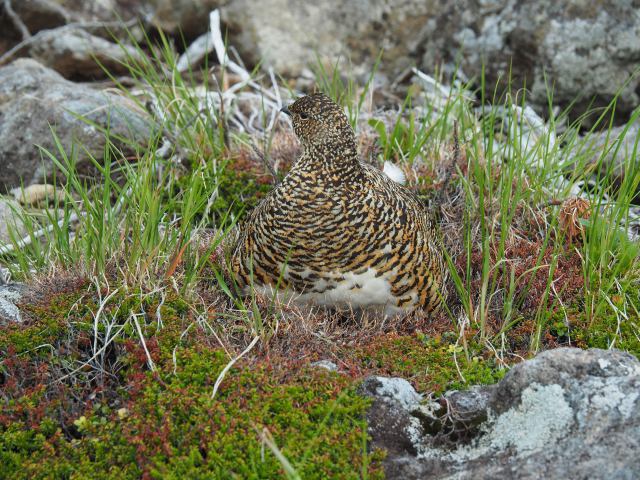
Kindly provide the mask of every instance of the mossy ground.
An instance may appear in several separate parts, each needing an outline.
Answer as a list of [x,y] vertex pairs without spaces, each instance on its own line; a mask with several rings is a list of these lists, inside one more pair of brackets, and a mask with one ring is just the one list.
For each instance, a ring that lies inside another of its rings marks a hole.
[[[89,281],[79,278],[63,282],[63,287],[41,287],[44,296],[24,304],[26,324],[0,326],[0,381],[4,403],[0,421],[0,462],[4,478],[274,478],[284,474],[282,465],[263,440],[265,428],[302,478],[382,478],[383,451],[368,451],[365,413],[369,402],[356,393],[360,380],[370,374],[406,377],[420,392],[439,392],[498,381],[516,359],[500,359],[475,342],[477,331],[468,331],[466,350],[446,319],[431,322],[416,316],[403,325],[374,328],[370,334],[348,341],[353,334],[353,319],[338,319],[339,341],[299,343],[286,338],[291,332],[273,336],[271,341],[231,367],[214,399],[210,398],[215,380],[231,358],[210,332],[198,324],[188,302],[175,293],[161,302],[159,297],[116,296],[103,313],[123,322],[132,311],[145,311],[150,321],[142,325],[148,357],[131,326],[107,348],[100,369],[88,365],[78,370],[77,363],[91,357],[91,329],[100,301]],[[572,336],[561,321],[550,323],[544,336],[547,348],[567,343],[569,336],[578,347],[608,347],[613,325],[584,325],[577,308],[571,314]],[[514,345],[526,345],[533,320],[523,322],[509,334]],[[639,355],[637,340],[623,324],[618,346]],[[337,362],[341,373],[310,366],[311,361],[326,358]],[[161,308],[162,328],[155,321],[157,309]],[[150,371],[149,356],[155,368]]]
[[[265,428],[304,478],[380,478],[381,452],[368,452],[364,415],[368,402],[356,394],[353,378],[282,358],[270,358],[264,352],[231,368],[215,398],[211,398],[214,381],[230,359],[223,349],[197,328],[182,338],[180,333],[191,320],[180,299],[168,299],[162,307],[163,329],[151,324],[146,327],[147,346],[155,368],[150,371],[146,354],[130,333],[114,342],[103,372],[87,367],[58,382],[52,380],[72,371],[73,361],[86,356],[91,349],[87,337],[68,333],[92,323],[90,312],[98,308],[87,292],[87,287],[81,283],[76,292],[55,295],[40,305],[25,307],[30,317],[26,325],[0,328],[1,380],[5,403],[0,420],[0,461],[4,478],[226,478],[273,478],[282,474],[282,466],[260,438]],[[150,304],[143,307],[151,311],[158,306]]]
[[[541,323],[537,317],[550,269],[535,269],[542,244],[519,239],[507,244],[506,255],[518,265],[514,273],[522,279],[514,300],[519,302],[519,316],[504,334],[501,311],[491,312],[481,336],[477,324],[461,331],[447,314],[428,319],[418,313],[398,323],[366,325],[367,319],[337,313],[323,328],[323,337],[296,323],[303,318],[316,323],[328,322],[325,313],[280,315],[280,331],[270,330],[269,337],[228,371],[215,398],[211,398],[214,382],[231,357],[224,347],[231,345],[237,353],[245,343],[246,326],[238,326],[234,346],[233,321],[217,315],[230,308],[229,299],[210,298],[207,314],[214,327],[206,327],[198,316],[203,310],[192,308],[193,301],[170,287],[164,297],[135,288],[121,289],[101,311],[124,329],[96,358],[95,331],[104,343],[109,334],[105,323],[94,324],[101,302],[118,283],[117,273],[98,292],[88,279],[72,273],[39,286],[40,293],[22,305],[27,322],[0,326],[0,388],[4,400],[0,419],[0,462],[3,478],[269,478],[285,475],[284,467],[264,439],[268,435],[302,478],[382,478],[384,452],[369,450],[365,414],[369,402],[357,394],[358,383],[369,374],[406,377],[420,391],[436,395],[447,390],[497,382],[515,362],[530,355],[530,345]],[[554,279],[562,280],[563,288],[541,335],[543,348],[572,345],[584,348],[616,346],[640,356],[637,316],[622,317],[613,309],[590,321],[585,313],[581,264],[576,249],[569,244],[559,258]],[[225,210],[241,216],[273,183],[249,154],[241,151],[230,158],[218,187],[225,192],[213,209],[221,215]],[[480,291],[481,254],[475,249],[457,256],[457,268],[464,273],[466,264],[472,291]],[[267,329],[278,315],[260,298],[257,305]],[[508,288],[509,269],[497,265],[496,288]],[[341,373],[310,366],[313,360],[334,360]],[[141,312],[141,333],[127,319]],[[202,275],[215,285],[212,265]],[[424,187],[419,193],[428,199],[433,196],[433,189]],[[501,355],[486,346],[502,342]],[[461,308],[454,299],[449,303],[452,310]],[[228,337],[221,342],[213,331]],[[146,353],[140,341],[140,333],[145,340]],[[544,264],[552,254],[542,254]]]

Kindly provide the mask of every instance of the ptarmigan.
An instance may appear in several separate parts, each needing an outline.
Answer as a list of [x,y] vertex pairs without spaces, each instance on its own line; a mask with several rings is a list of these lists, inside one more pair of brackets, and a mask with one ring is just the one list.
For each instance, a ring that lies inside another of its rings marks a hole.
[[343,110],[325,94],[314,94],[300,98],[282,112],[291,116],[294,131],[303,145],[304,152],[286,176],[250,214],[241,226],[231,258],[231,270],[239,287],[246,293],[253,287],[260,290],[278,288],[279,292],[295,292],[298,301],[337,307],[351,306],[357,309],[381,308],[386,314],[395,314],[420,308],[430,313],[440,307],[444,295],[445,267],[436,233],[425,208],[413,193],[375,168],[359,161],[354,133]]

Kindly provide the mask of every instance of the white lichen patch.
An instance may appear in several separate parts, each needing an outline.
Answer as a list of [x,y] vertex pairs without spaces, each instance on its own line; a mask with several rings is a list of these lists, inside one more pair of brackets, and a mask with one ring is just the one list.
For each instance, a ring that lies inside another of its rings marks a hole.
[[0,318],[6,318],[18,323],[22,321],[21,315],[19,309],[14,303],[20,300],[21,296],[18,292],[4,286],[0,291]]
[[638,398],[638,392],[625,392],[620,389],[619,383],[616,378],[608,378],[606,382],[599,381],[600,385],[593,385],[593,391],[597,392],[591,397],[590,402],[592,408],[606,411],[617,410],[625,419],[631,416],[635,408],[635,403]]
[[574,413],[566,398],[564,389],[558,384],[542,385],[535,383],[523,390],[521,397],[521,403],[517,406],[498,416],[489,415],[489,420],[484,424],[483,432],[477,440],[470,445],[461,447],[452,452],[448,452],[438,449],[419,447],[420,457],[425,459],[446,457],[450,460],[460,464],[487,455],[491,455],[509,448],[513,448],[520,454],[527,454],[544,448],[562,438],[569,429],[573,421]]
[[562,437],[573,421],[573,410],[565,398],[563,387],[557,384],[547,385],[532,384],[523,391],[520,405],[509,410],[496,418],[490,432],[481,438],[480,443],[489,449],[502,450],[508,447],[513,447],[520,453],[541,449]]
[[418,394],[411,384],[407,380],[400,378],[376,377],[379,385],[376,389],[376,395],[379,397],[383,397],[395,400],[401,404],[402,408],[409,411],[418,407],[422,399],[422,395]]

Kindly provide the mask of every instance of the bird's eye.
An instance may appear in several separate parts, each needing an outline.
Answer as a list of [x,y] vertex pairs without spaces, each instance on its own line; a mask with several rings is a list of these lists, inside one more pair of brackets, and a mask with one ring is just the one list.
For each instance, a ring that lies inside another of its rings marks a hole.
[[301,119],[305,120],[309,118],[309,115],[307,113],[303,112],[302,111],[299,115]]

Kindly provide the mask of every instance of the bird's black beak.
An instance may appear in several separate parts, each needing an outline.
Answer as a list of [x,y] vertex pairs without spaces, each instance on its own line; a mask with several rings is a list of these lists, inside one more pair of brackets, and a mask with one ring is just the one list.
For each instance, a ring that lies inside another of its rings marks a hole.
[[280,112],[284,113],[289,116],[291,116],[291,112],[289,111],[287,106],[286,106],[282,108],[281,108]]

